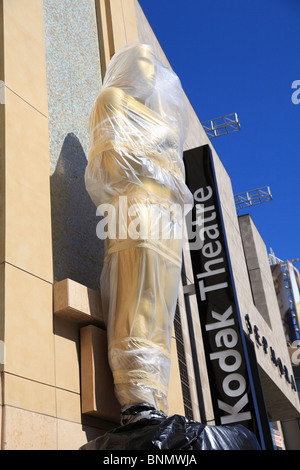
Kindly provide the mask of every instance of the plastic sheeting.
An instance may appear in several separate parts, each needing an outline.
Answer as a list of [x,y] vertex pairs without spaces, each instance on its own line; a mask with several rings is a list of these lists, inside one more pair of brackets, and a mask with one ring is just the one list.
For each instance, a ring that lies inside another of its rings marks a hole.
[[117,428],[83,446],[80,450],[121,450],[125,451],[146,450],[166,450],[170,451],[181,450],[189,451],[194,450],[261,450],[255,435],[245,427],[239,424],[232,426],[207,426],[198,422],[193,421],[179,415],[174,415],[162,420],[142,421]]
[[132,403],[149,403],[159,410],[167,412],[167,396],[170,366],[170,350],[173,322],[180,279],[182,255],[182,221],[193,200],[192,196],[185,183],[183,159],[183,143],[188,131],[188,117],[186,101],[180,82],[175,73],[161,64],[155,56],[151,46],[139,43],[123,47],[115,54],[109,63],[102,88],[92,109],[90,121],[90,151],[85,176],[87,190],[108,228],[98,231],[98,236],[105,238],[105,257],[101,280],[101,292],[108,337],[108,357],[114,380],[116,396],[123,408]]

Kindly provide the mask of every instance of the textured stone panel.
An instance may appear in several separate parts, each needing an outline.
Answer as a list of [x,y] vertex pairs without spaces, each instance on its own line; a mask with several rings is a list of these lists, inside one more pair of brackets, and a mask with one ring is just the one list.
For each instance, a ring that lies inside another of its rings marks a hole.
[[84,175],[87,159],[89,141],[88,124],[90,110],[101,85],[101,76],[95,6],[94,0],[83,0],[76,2],[69,0],[43,0],[46,53],[50,153],[52,220],[54,268],[54,280],[69,278],[94,289],[98,289],[103,255],[102,242],[96,237],[96,225],[99,219],[96,215],[96,210],[86,191],[84,183]]

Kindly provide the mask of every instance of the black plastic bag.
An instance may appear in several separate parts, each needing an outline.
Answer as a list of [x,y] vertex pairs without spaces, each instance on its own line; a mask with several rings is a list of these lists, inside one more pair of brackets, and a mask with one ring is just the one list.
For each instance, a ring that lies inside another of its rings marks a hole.
[[161,420],[143,420],[117,428],[81,447],[82,450],[166,450],[260,450],[260,447],[254,434],[243,426],[239,424],[227,426],[208,426],[188,419],[179,415],[174,415]]

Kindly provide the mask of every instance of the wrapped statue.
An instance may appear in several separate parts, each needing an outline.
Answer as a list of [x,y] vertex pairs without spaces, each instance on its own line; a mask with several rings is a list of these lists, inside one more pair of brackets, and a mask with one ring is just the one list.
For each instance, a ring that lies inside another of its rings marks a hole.
[[[179,80],[175,73],[158,61],[150,45],[136,43],[119,49],[109,63],[102,88],[94,104],[90,119],[90,150],[85,176],[85,182],[88,193],[96,206],[112,210],[110,220],[113,230],[109,226],[105,243],[105,256],[100,285],[108,339],[108,357],[113,376],[116,396],[122,407],[122,424],[144,417],[168,413],[167,397],[170,366],[170,352],[173,324],[181,272],[182,256],[182,227],[186,207],[191,207],[193,198],[185,183],[183,159],[183,143],[188,131],[188,117],[186,99]],[[130,411],[138,405],[139,413]]]

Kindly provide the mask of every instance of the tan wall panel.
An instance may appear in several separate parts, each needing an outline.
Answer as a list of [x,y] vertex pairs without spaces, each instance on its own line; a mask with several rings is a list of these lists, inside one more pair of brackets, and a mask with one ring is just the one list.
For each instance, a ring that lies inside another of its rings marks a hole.
[[[122,0],[111,0],[107,3],[106,1],[108,14],[110,15],[112,31],[113,39],[114,51],[116,51],[126,43],[126,33],[124,21],[123,11]],[[107,6],[109,2],[109,7]]]
[[60,389],[61,388],[56,388],[56,401],[57,417],[63,419],[74,422],[81,423],[81,402],[80,395],[75,393]]
[[[11,406],[44,414],[50,416],[56,416],[55,392],[55,388],[41,383],[26,379],[6,373],[5,374],[5,404]],[[8,420],[6,415],[6,424]]]
[[96,0],[96,6],[98,29],[99,45],[102,75],[104,76],[108,64],[111,58],[118,49],[126,44],[134,43],[139,41],[137,28],[135,4],[134,0]]
[[54,318],[54,328],[55,334],[54,338],[55,344],[55,378],[56,387],[80,394],[80,356],[79,333],[79,329],[78,325],[60,318]]
[[[4,261],[5,257],[5,107],[3,103],[0,103],[0,263]],[[3,37],[4,33],[3,16],[3,3],[4,2],[0,1],[0,80],[4,83],[4,42]],[[4,91],[5,94],[5,88]]]
[[108,21],[108,27],[112,28],[111,33],[108,29],[108,34],[112,33],[114,51],[116,51],[121,47],[127,44],[138,41],[137,24],[136,25],[135,7],[134,0],[106,0],[106,9],[107,15],[110,15],[110,21]]
[[57,447],[57,428],[56,419],[53,417],[13,407],[7,406],[6,411],[5,450],[55,450]]
[[43,13],[43,2],[35,0],[3,0],[4,10],[4,39],[5,55],[4,59],[5,81],[7,87],[42,113],[47,115],[46,74],[45,59],[44,36]]
[[53,274],[52,269],[52,248],[50,194],[49,165],[48,130],[47,119],[15,94],[7,89],[6,98],[6,243],[6,261],[52,283]]
[[111,28],[111,16],[108,17],[106,11],[106,0],[95,0],[96,12],[99,46],[100,57],[102,76],[104,77],[106,69],[110,59],[113,54],[113,49],[112,30],[109,38],[108,29]]
[[91,426],[85,426],[81,424],[64,420],[59,418],[57,421],[57,450],[77,450],[86,443],[96,438],[105,432]]
[[1,224],[2,235],[1,261],[6,261],[48,281],[52,281],[52,259],[50,211],[49,161],[47,109],[47,96],[44,39],[43,3],[36,1],[2,0],[1,25],[3,29],[3,39],[1,55],[1,68],[6,87],[5,105],[0,105],[1,147],[1,167],[5,180],[1,186],[5,188],[5,209],[0,210],[2,218],[5,210],[5,223]]
[[122,0],[122,4],[123,14],[125,29],[126,43],[128,44],[138,42],[139,38],[138,39],[137,23],[136,19],[135,2],[134,0]]
[[105,432],[92,426],[88,426],[78,423],[52,417],[44,414],[17,408],[10,406],[6,406],[6,421],[4,441],[4,450],[77,450],[88,441],[96,438]]
[[6,311],[5,320],[5,345],[6,351],[5,370],[14,374],[44,383],[54,385],[55,378],[54,373],[54,348],[52,302],[52,285],[40,279],[10,265],[6,263],[5,280],[5,307]]
[[178,360],[177,354],[176,339],[172,337],[171,348],[171,365],[169,385],[168,392],[168,414],[171,415],[175,414],[184,415],[185,413],[182,393],[181,382]]
[[112,374],[108,364],[106,331],[94,326],[87,326],[80,329],[81,351],[81,383],[82,405],[82,412],[87,414],[118,423],[120,419],[120,406],[114,394],[114,388]]
[[[5,263],[1,263],[0,266],[0,341],[4,341],[5,323],[5,296],[4,298],[5,292]],[[2,367],[1,361],[1,356],[0,358],[0,371]]]

